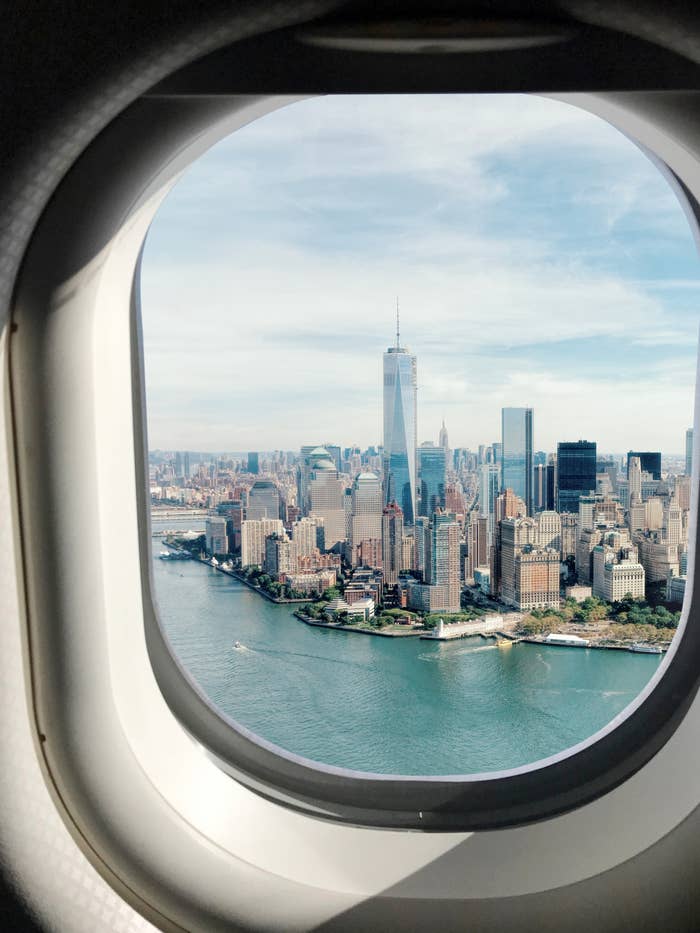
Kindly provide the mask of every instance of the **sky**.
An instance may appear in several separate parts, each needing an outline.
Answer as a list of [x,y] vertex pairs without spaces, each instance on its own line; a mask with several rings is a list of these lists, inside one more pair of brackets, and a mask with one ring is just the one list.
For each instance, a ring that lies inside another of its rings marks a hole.
[[671,454],[683,452],[685,429],[692,424],[700,294],[697,252],[686,217],[667,180],[634,143],[603,121],[570,105],[529,95],[432,95],[428,96],[326,97],[296,102],[255,121],[216,145],[186,171],[163,203],[148,234],[142,268],[142,307],[150,449],[239,450],[294,450],[307,443],[381,444],[381,354],[395,342],[395,301],[400,305],[401,340],[418,358],[418,442],[436,439],[444,417],[452,448],[499,441],[501,406],[533,406],[535,449],[552,451],[559,440],[595,439],[601,452],[655,449]]

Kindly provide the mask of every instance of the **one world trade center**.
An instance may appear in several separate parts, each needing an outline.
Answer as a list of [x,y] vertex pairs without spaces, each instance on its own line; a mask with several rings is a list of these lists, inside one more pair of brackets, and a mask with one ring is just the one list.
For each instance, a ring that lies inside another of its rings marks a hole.
[[413,525],[416,512],[417,383],[417,363],[416,356],[400,346],[398,312],[397,323],[396,345],[387,349],[383,356],[383,414],[384,418],[383,457],[384,499],[386,504],[394,500],[404,512],[404,525]]

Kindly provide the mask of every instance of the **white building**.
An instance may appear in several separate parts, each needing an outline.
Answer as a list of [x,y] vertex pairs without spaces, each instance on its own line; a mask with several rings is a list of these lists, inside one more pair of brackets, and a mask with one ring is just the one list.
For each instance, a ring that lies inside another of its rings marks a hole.
[[241,563],[243,567],[250,566],[257,566],[262,567],[265,559],[265,540],[269,535],[276,534],[282,537],[284,533],[283,524],[280,519],[262,519],[258,520],[246,520],[241,523]]
[[351,557],[353,565],[357,562],[358,549],[362,541],[381,539],[382,535],[382,514],[383,506],[381,480],[374,472],[364,472],[359,474],[353,482],[351,500],[351,520],[349,537],[351,548]]

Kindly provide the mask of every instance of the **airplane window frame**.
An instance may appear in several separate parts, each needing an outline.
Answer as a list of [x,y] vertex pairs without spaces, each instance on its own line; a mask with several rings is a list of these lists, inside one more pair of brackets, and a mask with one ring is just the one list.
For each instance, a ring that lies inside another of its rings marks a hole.
[[[119,627],[126,620],[129,636],[138,632],[134,618],[119,618],[105,601],[121,606],[119,587],[129,590],[131,611],[139,608],[133,592],[136,566],[128,554],[117,575],[108,572],[106,543],[84,508],[77,523],[70,507],[81,503],[69,485],[86,479],[81,496],[96,495],[101,522],[115,513],[104,501],[109,486],[94,480],[100,466],[113,478],[108,459],[95,448],[125,441],[121,454],[129,461],[139,443],[119,392],[107,385],[113,361],[121,394],[138,364],[137,349],[125,321],[135,257],[122,265],[113,249],[103,263],[118,278],[120,321],[94,320],[95,295],[79,308],[71,292],[86,289],[80,266],[63,265],[77,277],[50,305],[52,320],[47,327],[44,283],[23,281],[18,288],[12,354],[13,406],[25,564],[34,550],[42,556],[41,529],[55,545],[51,524],[59,527],[78,556],[86,553],[80,531],[99,547],[83,567],[52,562],[43,581],[30,568],[26,572],[30,654],[39,746],[55,797],[80,844],[128,901],[150,893],[153,904],[170,904],[164,915],[192,928],[201,927],[203,906],[210,896],[209,916],[219,922],[225,908],[230,918],[261,917],[257,879],[240,871],[241,861],[309,885],[316,904],[324,899],[320,886],[362,897],[384,892],[392,859],[401,865],[402,896],[503,898],[572,883],[616,865],[654,843],[698,804],[686,786],[675,789],[662,814],[651,812],[646,822],[638,819],[640,806],[677,764],[691,765],[697,702],[666,743],[615,790],[576,810],[535,825],[482,834],[469,858],[451,834],[377,832],[310,818],[270,804],[235,781],[219,782],[220,774],[196,739],[184,741],[182,726],[159,701],[156,688],[145,697],[142,683],[129,682],[130,653]],[[41,489],[43,465],[31,445],[37,408],[47,405],[53,418],[42,422],[50,437],[40,451],[57,454],[45,479],[51,494]],[[402,878],[416,867],[411,854],[419,849],[436,858],[444,839],[448,869],[437,879]],[[98,402],[95,410],[84,386],[65,386],[74,377],[65,361],[81,363],[94,351],[100,364],[89,367]],[[700,148],[689,154],[671,140],[667,160],[693,191],[689,169],[697,164]],[[517,878],[507,849],[537,851],[526,879]],[[333,854],[340,849],[362,878],[333,876]],[[255,847],[254,837],[266,834],[272,824],[282,857]],[[327,862],[310,869],[308,858],[298,858],[298,834],[313,853],[315,846]],[[70,666],[46,654],[60,635],[73,657]],[[186,843],[197,856],[196,863],[173,864],[168,847],[182,855]],[[70,445],[78,445],[87,465],[71,477]],[[220,888],[232,889],[232,867],[246,880],[225,903]],[[197,882],[196,906],[189,916],[181,902]],[[127,501],[127,536],[131,544],[138,519]],[[133,234],[143,239],[147,223],[133,211]],[[145,698],[154,705],[153,723],[147,723],[139,703]],[[286,897],[275,919],[282,925],[290,918]],[[693,481],[692,534],[696,537],[697,489]],[[218,844],[230,857],[223,869],[213,850]],[[49,503],[59,506],[54,513],[29,515]],[[187,779],[197,785],[197,798],[186,796]],[[119,359],[110,360],[109,338],[114,337]],[[79,593],[71,594],[61,575],[75,582]],[[77,403],[80,411],[62,410],[63,403]],[[267,901],[264,912],[270,920],[275,906]],[[239,840],[246,834],[249,848],[242,853]],[[63,361],[54,354],[55,345],[67,353]],[[39,365],[29,373],[21,371],[26,362]],[[610,99],[608,111],[624,122]],[[248,810],[263,820],[252,826]],[[304,908],[295,903],[294,916],[298,919]],[[84,578],[97,574],[92,589]],[[99,261],[89,272],[99,278]],[[52,223],[53,204],[44,220]],[[284,861],[285,844],[293,857]],[[181,835],[172,828],[177,816]],[[164,918],[151,910],[156,923]],[[63,492],[70,501],[58,503]]]

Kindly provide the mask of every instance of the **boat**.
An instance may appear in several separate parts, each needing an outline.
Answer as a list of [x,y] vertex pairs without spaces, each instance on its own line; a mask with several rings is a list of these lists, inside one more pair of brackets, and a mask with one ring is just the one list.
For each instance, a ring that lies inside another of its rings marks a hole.
[[239,640],[234,643],[234,649],[240,649],[243,647]]
[[662,654],[663,650],[661,647],[644,643],[634,643],[628,647],[629,651],[637,653],[658,654]]
[[496,639],[495,644],[496,647],[504,647],[512,645],[512,640],[504,637],[500,637]]

